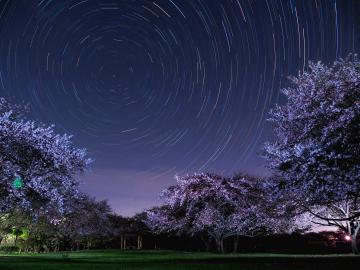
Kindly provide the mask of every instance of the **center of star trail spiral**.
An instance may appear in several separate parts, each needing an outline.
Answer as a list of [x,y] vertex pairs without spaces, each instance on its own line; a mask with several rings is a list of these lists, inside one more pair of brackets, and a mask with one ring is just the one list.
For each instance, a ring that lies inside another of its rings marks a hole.
[[117,169],[154,170],[161,174],[165,172],[172,174],[208,170],[228,173],[260,163],[261,144],[270,137],[270,129],[266,124],[267,112],[277,102],[283,102],[279,89],[289,84],[287,78],[304,69],[309,59],[329,62],[359,50],[359,21],[356,15],[359,6],[351,1],[254,1],[236,0],[208,1],[200,0],[112,1],[82,0],[54,1],[0,0],[0,94],[14,102],[22,101],[31,103],[31,117],[47,123],[55,123],[59,132],[74,134],[75,142],[87,148],[96,161],[95,167],[107,167]]

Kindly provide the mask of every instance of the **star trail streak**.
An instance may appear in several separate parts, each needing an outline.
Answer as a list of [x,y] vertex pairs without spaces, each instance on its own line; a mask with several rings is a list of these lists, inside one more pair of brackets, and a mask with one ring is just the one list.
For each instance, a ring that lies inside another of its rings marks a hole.
[[[258,155],[261,151],[262,142],[270,137],[270,129],[265,122],[269,109],[276,103],[284,101],[278,90],[288,84],[287,76],[296,74],[305,68],[309,60],[321,60],[328,63],[351,52],[359,52],[360,10],[358,1],[230,0],[156,0],[152,1],[134,0],[117,1],[95,0],[40,0],[0,0],[0,95],[14,102],[29,102],[31,106],[31,117],[46,123],[55,123],[59,132],[74,134],[76,143],[87,148],[96,161],[89,177],[84,179],[86,189],[100,198],[111,190],[110,201],[119,212],[129,214],[155,203],[157,191],[173,182],[172,175],[198,171],[213,171],[228,174],[241,169],[263,174],[262,162]],[[149,191],[144,194],[128,187],[134,183]]]

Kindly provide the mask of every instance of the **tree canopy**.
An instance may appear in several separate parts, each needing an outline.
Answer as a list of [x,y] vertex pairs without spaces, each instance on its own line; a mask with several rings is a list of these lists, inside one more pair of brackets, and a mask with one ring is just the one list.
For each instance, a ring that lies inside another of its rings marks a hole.
[[77,192],[77,188],[78,184],[75,178],[77,174],[83,172],[87,167],[91,161],[88,157],[85,150],[76,148],[71,141],[71,136],[67,135],[60,135],[56,133],[53,126],[46,126],[40,123],[33,121],[26,120],[23,115],[22,107],[9,104],[5,99],[0,99],[0,210],[5,211],[14,207],[22,207],[33,210],[51,206],[62,211],[67,196],[74,196]]
[[214,239],[218,247],[219,251],[223,251],[223,240],[231,236],[246,236],[251,237],[272,232],[288,231],[293,226],[292,222],[293,218],[286,209],[286,204],[282,204],[283,213],[287,212],[286,217],[278,215],[281,211],[275,201],[268,200],[265,186],[261,178],[258,178],[240,174],[231,178],[209,173],[202,173],[190,175],[183,177],[177,177],[177,184],[166,189],[162,195],[164,202],[163,206],[149,210],[147,223],[149,227],[158,232],[169,232],[173,231],[192,235],[204,233]]
[[274,141],[265,145],[265,153],[271,167],[277,176],[278,187],[300,206],[312,213],[319,224],[339,227],[353,238],[353,250],[356,251],[356,238],[360,228],[360,211],[359,207],[360,189],[360,62],[355,54],[343,60],[336,61],[331,67],[320,62],[308,64],[310,69],[291,79],[293,85],[281,91],[287,98],[287,103],[281,106],[277,106],[270,113],[270,120],[273,124],[276,137]]

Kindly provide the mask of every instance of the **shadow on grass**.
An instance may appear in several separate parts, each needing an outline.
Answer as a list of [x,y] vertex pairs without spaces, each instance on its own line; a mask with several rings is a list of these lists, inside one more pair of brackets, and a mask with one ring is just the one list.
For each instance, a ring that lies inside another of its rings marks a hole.
[[100,253],[71,253],[69,258],[61,258],[61,255],[19,256],[0,256],[0,270],[14,269],[18,270],[35,269],[74,269],[78,270],[87,269],[102,269],[106,270],[119,269],[155,269],[217,269],[248,269],[261,270],[265,269],[272,270],[294,270],[299,269],[303,270],[308,269],[320,270],[351,269],[360,269],[360,256],[303,256],[267,254],[257,255],[252,254],[227,256],[204,254],[189,253],[174,253],[134,252],[130,253],[124,252],[108,252]]

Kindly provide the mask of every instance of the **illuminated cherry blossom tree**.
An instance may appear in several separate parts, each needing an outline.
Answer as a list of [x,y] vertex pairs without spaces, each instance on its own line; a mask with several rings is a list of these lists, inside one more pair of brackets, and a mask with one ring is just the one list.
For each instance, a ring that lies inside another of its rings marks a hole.
[[[233,236],[246,236],[251,237],[272,232],[287,231],[290,227],[289,216],[284,219],[279,218],[275,204],[267,201],[267,196],[263,193],[264,189],[261,179],[245,175],[238,175],[232,178],[227,178],[219,175],[207,173],[189,175],[184,177],[177,177],[177,184],[165,190],[162,195],[164,202],[163,206],[148,210],[147,225],[154,231],[159,233],[164,232],[174,232],[190,234],[191,235],[205,233],[210,237],[215,240],[219,252],[224,252],[224,239]],[[289,223],[285,226],[284,220]]]
[[[353,242],[353,251],[357,253],[356,244],[356,238],[359,231],[359,222],[360,212],[358,200],[360,193],[360,63],[356,55],[351,55],[345,60],[337,61],[330,67],[320,63],[310,63],[309,70],[300,74],[292,79],[292,86],[282,90],[287,99],[287,103],[282,106],[278,106],[270,112],[270,121],[274,124],[276,140],[265,145],[265,151],[271,168],[275,170],[279,177],[279,187],[287,193],[292,195],[299,205],[311,213],[324,224],[340,226],[351,235]],[[345,223],[349,225],[344,226],[339,224]]]
[[26,120],[23,116],[21,106],[14,106],[10,104],[4,99],[0,99],[0,212],[3,212],[15,206],[35,210],[51,205],[59,210],[63,210],[64,200],[68,197],[76,195],[78,183],[75,179],[76,175],[84,171],[91,161],[86,155],[86,150],[74,147],[71,141],[71,136],[67,135],[59,135],[55,133],[54,126],[47,126],[31,121]]

